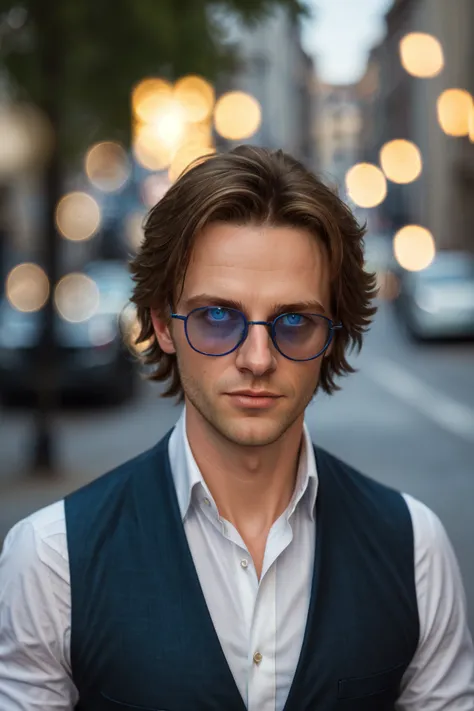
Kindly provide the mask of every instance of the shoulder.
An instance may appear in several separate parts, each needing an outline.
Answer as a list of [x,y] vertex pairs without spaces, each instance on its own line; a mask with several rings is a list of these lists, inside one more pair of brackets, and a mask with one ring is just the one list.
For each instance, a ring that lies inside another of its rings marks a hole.
[[16,523],[8,532],[3,545],[3,556],[13,552],[24,561],[32,561],[36,559],[46,562],[52,557],[56,556],[63,557],[67,554],[64,508],[64,500],[59,500],[29,515]]
[[414,535],[415,562],[417,585],[420,596],[428,596],[435,599],[441,596],[448,588],[452,588],[451,593],[454,596],[456,587],[459,594],[463,595],[463,589],[459,565],[451,542],[444,526],[437,514],[422,502],[407,494],[403,494],[411,516]]
[[8,599],[19,601],[20,598],[31,599],[31,604],[37,604],[42,599],[50,599],[55,598],[57,603],[67,596],[67,589],[69,585],[69,568],[64,511],[64,501],[60,500],[35,512],[21,520],[12,527],[6,536],[0,558],[0,575],[2,579],[2,588],[1,595],[4,605]]

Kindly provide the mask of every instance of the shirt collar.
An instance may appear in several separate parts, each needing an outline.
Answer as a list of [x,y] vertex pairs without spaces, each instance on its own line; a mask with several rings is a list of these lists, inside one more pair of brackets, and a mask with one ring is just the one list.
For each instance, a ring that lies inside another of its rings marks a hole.
[[[186,433],[185,407],[182,412],[171,435],[169,443],[169,459],[180,511],[183,521],[191,504],[193,490],[197,487],[203,489],[207,498],[213,502],[212,496],[193,456]],[[300,501],[313,521],[318,488],[318,479],[314,449],[306,423],[304,422],[302,444],[300,452],[295,488],[287,510],[287,518],[291,517]]]

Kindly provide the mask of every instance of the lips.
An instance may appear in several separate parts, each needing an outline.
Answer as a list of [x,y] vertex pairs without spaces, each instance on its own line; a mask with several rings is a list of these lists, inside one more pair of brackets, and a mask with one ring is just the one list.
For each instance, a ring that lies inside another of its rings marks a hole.
[[245,391],[240,391],[229,393],[229,395],[236,396],[241,396],[259,398],[277,398],[282,396],[269,392],[265,391],[252,391],[249,390]]

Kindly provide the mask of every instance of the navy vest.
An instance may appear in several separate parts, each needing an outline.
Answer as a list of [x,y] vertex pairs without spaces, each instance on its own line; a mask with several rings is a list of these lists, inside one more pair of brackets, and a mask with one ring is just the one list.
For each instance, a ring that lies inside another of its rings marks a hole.
[[[247,711],[228,666],[206,604],[183,527],[168,457],[169,432],[155,447],[65,498],[65,507],[70,566],[72,603],[71,654],[73,678],[80,694],[79,711]],[[315,447],[319,486],[316,507],[316,542],[311,597],[302,650],[284,711],[393,711],[402,678],[418,646],[419,624],[414,575],[414,541],[410,514],[402,495],[358,473],[323,450]]]

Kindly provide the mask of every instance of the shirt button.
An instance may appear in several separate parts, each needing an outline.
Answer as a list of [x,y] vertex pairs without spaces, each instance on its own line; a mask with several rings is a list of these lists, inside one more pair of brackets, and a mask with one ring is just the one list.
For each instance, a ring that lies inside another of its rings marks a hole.
[[210,500],[208,498],[204,498],[203,501],[203,503],[207,506],[211,505],[210,504]]
[[254,662],[258,665],[259,664],[261,663],[262,659],[263,658],[261,653],[257,652],[256,652],[253,657]]
[[247,559],[242,559],[240,562],[242,568],[246,569],[247,568],[249,564]]

